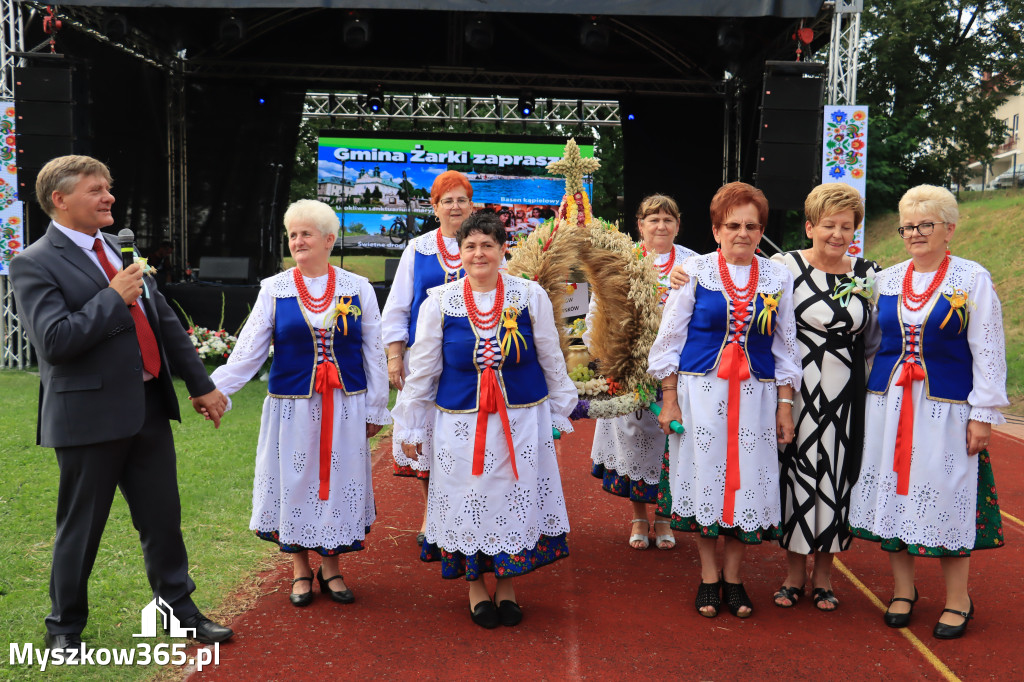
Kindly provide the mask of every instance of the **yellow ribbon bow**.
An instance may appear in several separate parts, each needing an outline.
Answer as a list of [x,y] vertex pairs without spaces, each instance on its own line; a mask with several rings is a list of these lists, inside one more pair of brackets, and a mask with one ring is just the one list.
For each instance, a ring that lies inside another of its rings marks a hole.
[[519,344],[522,340],[523,350],[527,349],[525,339],[518,330],[517,317],[521,312],[513,306],[509,306],[504,309],[502,319],[502,326],[506,330],[501,341],[501,348],[503,356],[508,356],[512,346],[514,344],[516,352],[516,362],[520,362],[520,348]]
[[950,303],[950,310],[940,325],[939,329],[943,329],[955,311],[959,319],[960,325],[959,333],[963,332],[968,319],[969,313],[968,306],[971,302],[965,289],[954,289],[952,295],[943,293],[943,297]]
[[760,332],[764,335],[770,335],[773,333],[772,320],[772,316],[777,314],[778,305],[781,299],[782,292],[781,290],[775,294],[770,294],[760,293],[764,306],[758,317],[758,325]]
[[330,317],[329,322],[332,325],[336,324],[338,320],[341,320],[343,327],[343,335],[347,335],[347,318],[350,314],[355,319],[359,317],[362,313],[361,309],[357,306],[352,304],[352,297],[342,297],[340,302],[336,305]]

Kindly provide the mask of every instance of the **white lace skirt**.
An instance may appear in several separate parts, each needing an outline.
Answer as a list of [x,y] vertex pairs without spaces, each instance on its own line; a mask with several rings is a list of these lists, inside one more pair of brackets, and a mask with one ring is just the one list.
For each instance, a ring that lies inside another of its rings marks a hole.
[[658,424],[657,418],[648,409],[640,410],[641,418],[637,419],[635,414],[624,415],[616,418],[597,420],[591,454],[592,461],[634,481],[642,481],[651,485],[657,485],[660,479],[665,441],[665,435]]
[[365,530],[375,519],[370,456],[366,434],[365,394],[347,396],[337,388],[334,392],[334,414],[329,498],[325,500],[319,499],[319,459],[321,396],[316,392],[310,399],[288,399],[267,397],[264,402],[255,466],[252,515],[249,529],[265,532],[278,531],[280,543],[332,549],[365,539]]
[[476,430],[477,413],[455,414],[438,411],[434,429],[435,454],[431,473],[428,497],[426,540],[446,550],[470,555],[479,551],[492,556],[501,552],[513,554],[535,547],[541,535],[555,536],[570,531],[552,435],[552,420],[546,400],[535,407],[508,409],[519,480],[514,477],[501,419],[497,413],[488,416],[485,455],[482,475],[472,476],[473,448]]

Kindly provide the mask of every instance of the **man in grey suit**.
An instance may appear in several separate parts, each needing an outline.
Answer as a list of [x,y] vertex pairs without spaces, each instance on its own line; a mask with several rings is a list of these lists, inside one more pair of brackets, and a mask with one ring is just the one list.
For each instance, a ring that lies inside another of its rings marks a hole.
[[120,487],[140,536],[147,575],[154,594],[169,604],[184,628],[195,628],[195,638],[204,644],[225,641],[234,633],[202,615],[189,596],[196,587],[188,575],[187,555],[180,527],[181,510],[176,477],[176,458],[169,419],[181,420],[170,369],[185,380],[196,410],[218,425],[227,401],[210,380],[187,334],[150,277],[144,277],[138,264],[119,271],[120,255],[115,239],[98,231],[113,223],[110,172],[104,164],[87,156],[63,156],[49,161],[39,173],[35,189],[42,209],[53,219],[45,235],[10,262],[10,276],[21,321],[37,353],[40,376],[37,444],[54,448],[60,472],[56,517],[57,523],[50,582],[51,614],[45,618],[47,647],[79,650],[88,614],[87,585],[116,488]]

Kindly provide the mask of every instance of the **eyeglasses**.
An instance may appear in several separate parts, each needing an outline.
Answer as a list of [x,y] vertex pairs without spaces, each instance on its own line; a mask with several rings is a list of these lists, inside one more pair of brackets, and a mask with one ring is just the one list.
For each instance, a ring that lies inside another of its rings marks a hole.
[[742,228],[749,232],[756,232],[762,230],[762,225],[759,223],[747,223],[743,224],[735,222],[721,223],[720,226],[730,231],[735,232],[739,231]]
[[912,231],[916,229],[920,236],[928,236],[932,234],[937,223],[938,224],[947,224],[941,220],[939,223],[931,222],[923,222],[915,226],[913,225],[901,226],[897,228],[899,235],[904,239],[909,239],[912,235]]
[[449,197],[439,201],[440,205],[446,208],[450,208],[456,204],[460,207],[464,207],[469,206],[470,202],[469,198],[465,197],[459,197],[456,199]]

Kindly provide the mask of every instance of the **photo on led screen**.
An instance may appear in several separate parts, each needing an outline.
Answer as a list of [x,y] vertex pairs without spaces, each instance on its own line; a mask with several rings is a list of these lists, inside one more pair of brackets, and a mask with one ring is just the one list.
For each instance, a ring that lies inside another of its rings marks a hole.
[[[547,219],[553,218],[564,193],[564,177],[547,174],[546,165],[562,157],[566,140],[560,137],[454,134],[413,134],[378,132],[322,131],[319,136],[318,167],[318,199],[334,206],[342,225],[342,249],[386,250],[396,254],[404,248],[408,239],[438,227],[430,205],[430,189],[436,176],[449,169],[465,173],[473,187],[473,209],[495,212],[505,224],[510,242],[529,233]],[[576,137],[582,157],[594,156],[593,139]]]

